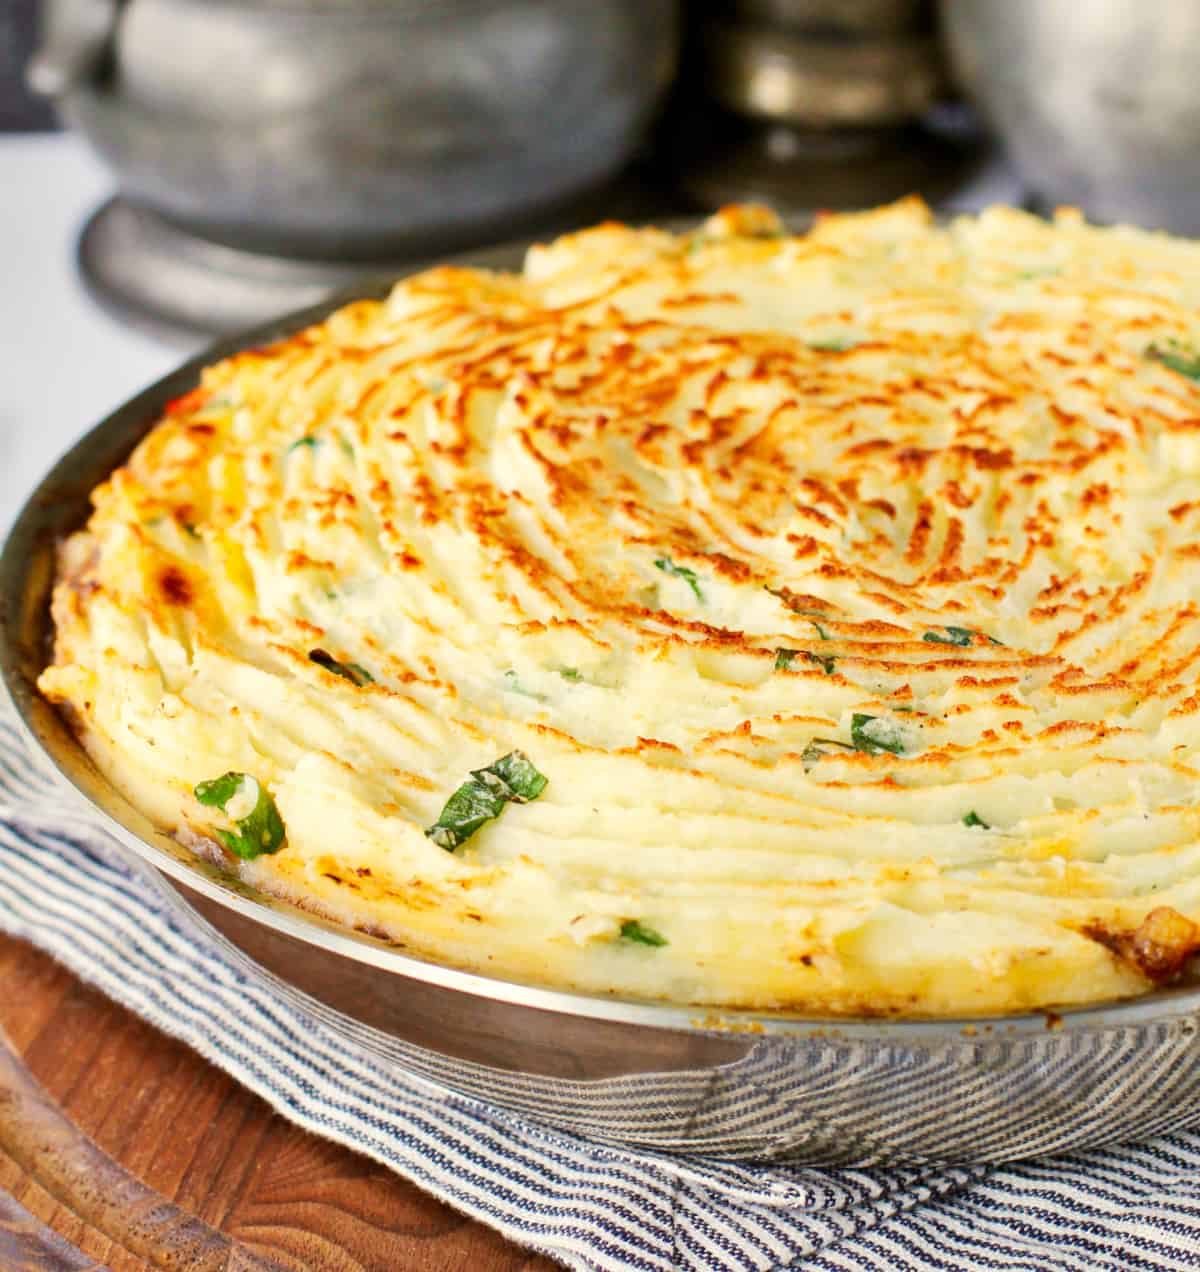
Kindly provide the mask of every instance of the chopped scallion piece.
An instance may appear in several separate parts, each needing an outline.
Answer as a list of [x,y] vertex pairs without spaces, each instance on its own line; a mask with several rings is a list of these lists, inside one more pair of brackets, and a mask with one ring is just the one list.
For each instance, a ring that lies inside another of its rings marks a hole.
[[851,737],[855,749],[867,754],[877,755],[885,752],[901,756],[904,752],[903,737],[897,724],[884,718],[856,712],[852,717],[851,728]]
[[[243,859],[252,859],[264,853],[271,854],[281,847],[284,836],[284,827],[272,797],[257,779],[244,773],[230,771],[218,778],[199,783],[194,789],[195,798],[203,805],[218,808],[227,814],[238,828],[238,833],[214,828],[214,834],[231,853]],[[235,813],[248,808],[240,817],[229,812],[228,805],[236,799]]]
[[660,933],[635,919],[630,919],[623,922],[620,929],[620,939],[635,943],[655,947],[667,946],[668,942]]
[[968,647],[976,643],[976,637],[994,645],[1000,645],[1002,642],[984,633],[971,629],[955,626],[945,626],[942,632],[928,631],[924,633],[922,639],[927,642],[960,647]]
[[834,751],[854,752],[856,747],[834,739],[817,737],[810,740],[801,757],[806,772],[811,770],[814,765]]
[[525,803],[537,798],[545,790],[548,780],[520,750],[514,750],[487,767],[472,772],[469,778],[449,798],[435,824],[426,829],[425,834],[446,851],[452,852],[473,835],[488,821],[499,817],[507,803]]
[[504,677],[507,691],[542,702],[546,701],[545,696],[523,685],[514,669],[510,668],[504,672]]
[[830,640],[829,634],[817,619],[826,617],[822,612],[806,607],[801,599],[797,597],[786,588],[773,588],[768,585],[765,589],[771,594],[781,600],[790,611],[808,619],[815,629],[819,638],[823,640]]
[[1195,381],[1200,381],[1200,354],[1191,346],[1171,338],[1164,347],[1153,343],[1144,352],[1145,358],[1159,363],[1178,374]]
[[669,575],[683,579],[691,589],[697,600],[703,602],[704,596],[699,584],[698,577],[694,571],[688,567],[676,565],[669,557],[659,557],[653,562],[656,567]]
[[312,662],[360,687],[374,682],[374,678],[367,670],[357,663],[341,663],[325,651],[321,649],[311,650],[308,656]]
[[965,827],[972,828],[991,829],[990,824],[986,823],[973,809],[963,817],[962,822]]

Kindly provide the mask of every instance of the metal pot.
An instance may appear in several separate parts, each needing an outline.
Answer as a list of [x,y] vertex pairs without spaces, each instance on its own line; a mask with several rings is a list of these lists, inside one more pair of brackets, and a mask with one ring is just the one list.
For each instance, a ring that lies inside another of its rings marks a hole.
[[1076,203],[1094,218],[1200,234],[1200,90],[1200,5],[1138,0],[941,0],[941,19],[958,77],[1006,144],[1019,171],[1035,195],[1048,202]]
[[30,66],[30,84],[55,98],[64,118],[84,134],[116,170],[123,193],[195,232],[228,244],[296,256],[376,257],[403,252],[434,232],[443,240],[478,232],[603,180],[630,158],[674,70],[678,32],[675,0],[442,0],[435,5],[392,0],[46,0],[43,48]]

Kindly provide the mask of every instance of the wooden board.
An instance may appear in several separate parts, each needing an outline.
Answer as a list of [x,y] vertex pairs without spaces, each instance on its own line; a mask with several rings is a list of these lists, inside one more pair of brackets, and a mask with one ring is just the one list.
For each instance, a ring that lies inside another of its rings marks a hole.
[[197,1055],[106,999],[29,945],[0,936],[0,1269],[58,1272],[106,1268],[116,1272],[169,1269],[173,1272],[263,1272],[275,1269],[484,1272],[549,1272],[555,1265],[506,1241],[363,1157],[298,1130]]

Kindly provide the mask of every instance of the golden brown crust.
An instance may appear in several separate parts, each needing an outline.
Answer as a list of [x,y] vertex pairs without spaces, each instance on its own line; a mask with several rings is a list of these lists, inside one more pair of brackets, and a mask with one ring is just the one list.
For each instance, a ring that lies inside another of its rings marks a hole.
[[[273,794],[288,831],[283,851],[238,867],[253,881],[445,961],[568,986],[714,1004],[895,1015],[1008,1010],[1132,994],[1183,973],[1200,919],[1200,690],[1200,386],[1188,375],[1188,350],[1200,337],[1200,248],[1175,240],[998,210],[939,229],[917,202],[831,219],[793,240],[761,209],[726,209],[692,237],[605,225],[533,251],[521,277],[440,268],[403,283],[386,303],[359,302],[295,337],[215,365],[97,492],[89,529],[66,545],[54,606],[57,651],[43,690],[72,709],[98,763],[165,827],[213,828],[192,788],[230,769],[254,774]],[[519,747],[550,780],[543,796],[505,810],[451,855],[423,835],[466,774]],[[667,943],[632,945],[620,933],[635,919]]]

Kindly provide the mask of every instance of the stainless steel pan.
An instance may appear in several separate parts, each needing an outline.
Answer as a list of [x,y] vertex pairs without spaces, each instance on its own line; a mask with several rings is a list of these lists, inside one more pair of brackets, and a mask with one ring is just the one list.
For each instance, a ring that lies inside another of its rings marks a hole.
[[[36,693],[35,680],[47,657],[48,606],[55,542],[85,520],[89,490],[125,458],[170,401],[194,387],[202,366],[239,348],[261,345],[316,321],[349,298],[384,295],[387,282],[343,292],[324,303],[213,347],[116,410],[66,453],[28,499],[0,557],[0,674],[30,741],[128,853],[150,867],[145,877],[205,919],[240,954],[275,974],[286,992],[385,1060],[452,1089],[596,1138],[660,1150],[741,1158],[866,1165],[888,1162],[1000,1161],[1142,1138],[1200,1122],[1200,987],[1187,986],[1100,1008],[976,1021],[819,1020],[733,1012],[714,1020],[701,1009],[567,993],[473,974],[426,962],[263,895],[193,857],[126,802],[97,772],[58,714]],[[473,255],[471,263],[502,267],[519,261],[520,247]]]

